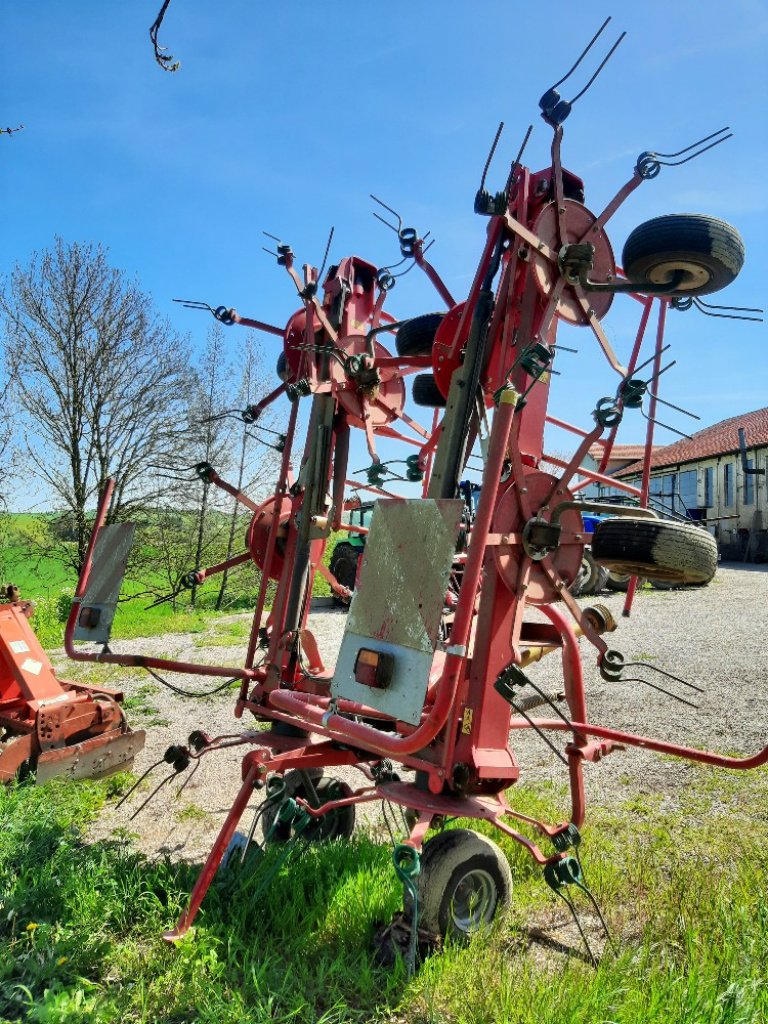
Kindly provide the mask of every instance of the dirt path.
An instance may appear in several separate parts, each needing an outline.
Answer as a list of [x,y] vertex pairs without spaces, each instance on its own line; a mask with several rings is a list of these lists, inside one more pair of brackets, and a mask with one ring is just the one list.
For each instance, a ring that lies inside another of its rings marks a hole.
[[[638,595],[631,619],[620,618],[624,595],[605,593],[595,600],[608,605],[620,626],[610,642],[629,659],[663,668],[705,689],[702,696],[688,690],[701,704],[696,711],[638,683],[606,683],[598,674],[593,653],[582,640],[591,721],[691,745],[707,745],[720,751],[753,753],[768,741],[768,654],[768,567],[723,566],[709,588],[666,592],[646,590]],[[149,789],[117,811],[106,809],[94,832],[99,837],[126,830],[134,834],[136,845],[150,857],[168,856],[197,861],[205,857],[239,786],[242,747],[206,758],[180,793],[180,788],[188,773],[169,783],[134,821],[129,818]],[[239,732],[251,725],[233,718],[234,691],[201,700],[186,700],[157,685],[148,675],[113,670],[108,685],[121,686],[131,700],[134,727],[147,727],[147,744],[133,769],[139,774],[160,758],[170,743],[185,741],[191,729],[202,728],[213,735]],[[692,778],[688,764],[633,749],[586,768],[588,802],[620,801],[636,793],[664,792],[670,798]],[[169,655],[234,665],[243,664],[245,638],[222,636],[219,623],[208,635],[164,637],[113,645],[116,650]],[[542,741],[533,734],[518,735],[514,746],[522,769],[521,782],[563,777],[562,768]],[[325,609],[312,614],[310,623],[328,663],[333,665],[346,621],[343,610]],[[555,654],[529,670],[533,679],[551,693],[562,689],[559,657]],[[173,676],[173,684],[203,691],[211,686],[205,680]],[[58,658],[56,663],[66,676],[85,678],[79,667]],[[247,811],[241,827],[248,827],[251,814]],[[368,826],[376,825],[378,811],[374,811]],[[641,668],[639,673],[667,685]]]

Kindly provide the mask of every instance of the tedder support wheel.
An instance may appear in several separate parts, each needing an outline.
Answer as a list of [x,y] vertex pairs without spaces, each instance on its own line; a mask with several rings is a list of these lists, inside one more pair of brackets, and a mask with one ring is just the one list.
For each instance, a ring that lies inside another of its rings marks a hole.
[[581,566],[578,575],[569,588],[573,596],[586,596],[599,593],[606,585],[609,573],[605,567],[597,564],[590,550],[586,548],[583,553]]
[[[329,570],[340,584],[351,590],[355,587],[359,557],[362,549],[346,542],[337,543],[330,560]],[[348,607],[349,601],[334,594],[335,603],[342,606]]]
[[412,391],[413,399],[415,404],[423,407],[442,408],[446,407],[446,399],[440,390],[436,382],[434,375],[430,373],[416,375],[413,380],[413,387]]
[[656,218],[640,225],[631,232],[623,248],[622,263],[626,277],[642,291],[644,285],[669,283],[675,271],[685,271],[685,276],[673,295],[682,296],[706,295],[722,289],[734,281],[744,263],[745,247],[740,235],[734,227],[719,218],[696,214],[673,214]]
[[406,322],[398,329],[395,340],[396,350],[399,356],[404,357],[427,355],[431,353],[435,335],[445,315],[444,313],[429,313],[413,318]]
[[592,540],[592,553],[596,561],[616,573],[634,574],[648,578],[683,584],[705,583],[713,578],[717,565],[717,546],[711,535],[702,529],[679,523],[646,519],[617,519],[605,520],[596,527]]
[[285,383],[288,379],[290,374],[287,365],[286,357],[284,352],[281,352],[278,357],[276,365],[276,372],[279,379]]
[[[300,797],[317,806],[334,799],[341,799],[352,795],[352,790],[347,784],[330,776],[322,778],[322,769],[311,769],[306,771],[294,770],[285,773],[285,797]],[[312,819],[300,833],[304,841],[313,842],[351,837],[355,824],[355,805],[349,805],[329,812],[321,817]],[[289,841],[296,833],[293,825],[280,822],[272,829],[278,812],[278,805],[266,809],[261,818],[262,833],[266,841],[279,843]],[[310,783],[317,796],[316,801],[310,789]]]
[[[512,891],[512,876],[508,861],[497,845],[487,837],[469,829],[457,828],[440,832],[425,844],[421,859],[421,870],[418,878],[419,926],[433,933],[464,940],[492,921],[498,911],[509,905]],[[411,909],[406,899],[406,913],[409,917]]]

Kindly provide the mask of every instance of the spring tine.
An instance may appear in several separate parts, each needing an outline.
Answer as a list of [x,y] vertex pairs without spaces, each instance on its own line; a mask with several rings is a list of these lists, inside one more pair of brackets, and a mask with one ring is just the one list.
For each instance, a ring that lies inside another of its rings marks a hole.
[[241,851],[240,861],[242,865],[245,861],[245,860],[249,847],[253,840],[258,822],[262,816],[266,807],[266,803],[265,803],[255,810],[252,822],[244,844]]
[[479,187],[481,191],[484,189],[486,179],[489,168],[497,147],[501,135],[504,127],[504,122],[501,121],[498,127],[493,141],[484,166]]
[[279,237],[272,234],[266,231],[262,231],[263,235],[275,241],[279,244],[281,243],[281,239]]
[[168,783],[171,779],[175,778],[178,773],[173,771],[163,779],[161,781],[149,795],[135,812],[131,816],[130,820],[134,820],[138,815],[156,795],[162,787]]
[[[622,676],[620,679],[621,682],[638,682],[656,690],[694,709],[698,709],[699,705],[675,694],[671,691],[665,689],[645,679],[637,677],[628,677],[626,678]],[[644,662],[642,667],[645,667]]]
[[534,690],[553,710],[569,727],[573,727],[571,721],[567,718],[552,700],[549,695],[535,684],[533,680],[528,677],[527,682]]
[[637,667],[647,668],[678,682],[700,693],[707,692],[701,687],[671,673],[658,667],[646,662],[628,662],[627,665],[631,665]]
[[567,73],[550,88],[555,89],[557,88],[570,77],[570,76],[577,68],[612,19],[609,15],[584,49],[576,61]]
[[572,106],[586,92],[593,83],[627,34],[626,31],[621,34],[599,66],[582,90],[574,97],[570,101]]
[[262,251],[266,252],[266,253],[275,258],[278,258],[278,253],[272,251],[267,248],[262,246]]
[[640,412],[646,420],[662,427],[684,438],[691,439],[691,436],[670,426],[655,418],[651,417],[645,413],[644,409],[641,407]]
[[598,961],[591,949],[579,919],[577,912],[573,903],[560,888],[553,890],[561,897],[568,907],[571,913],[583,943],[587,951],[589,957],[594,967],[598,967]]
[[164,757],[148,768],[121,799],[116,805],[115,809],[118,809],[131,795],[150,773],[156,769],[160,765],[164,763]]
[[[633,371],[634,375],[635,375],[646,366],[653,362],[656,357],[654,354],[641,364],[635,367]],[[668,343],[659,350],[659,355],[666,351],[671,347],[671,343]]]
[[600,907],[596,899],[590,889],[582,882],[577,881],[573,883],[587,896],[599,918],[601,925],[605,933],[606,939],[609,944],[613,945],[613,941]]
[[657,401],[687,416],[696,420],[701,420],[701,417],[660,397],[649,389],[648,394]]
[[526,711],[508,697],[505,697],[513,709],[524,718],[539,736],[555,754],[561,761],[564,765],[568,766],[568,761],[554,745],[546,735],[536,724]]
[[195,763],[194,767],[185,780],[182,785],[177,792],[176,799],[178,799],[184,791],[187,786],[191,781],[200,766],[200,760],[198,759]]
[[398,233],[402,229],[403,223],[402,219],[396,211],[373,194],[369,194],[371,198],[383,208],[392,214],[398,220],[398,226],[396,229],[380,216],[374,212],[374,216],[376,216],[391,228]]
[[[738,316],[728,313],[718,313],[712,312],[709,310],[718,308],[729,309],[739,309],[743,307],[721,307],[705,305],[699,300],[694,299],[694,303],[697,309],[705,315],[712,317],[754,322],[763,322],[763,317]],[[747,307],[742,308],[748,311],[751,311],[763,313],[763,310],[751,310]]]
[[665,166],[680,166],[694,159],[709,150],[733,137],[733,133],[731,133],[721,138],[720,138],[682,160],[676,161],[658,161]]
[[747,312],[765,313],[765,311],[760,308],[730,306],[708,303],[698,297],[695,297],[696,304],[702,306],[712,309],[716,309],[733,310]]
[[213,314],[214,310],[210,305],[203,301],[199,300],[191,300],[175,298],[171,301],[181,304],[184,308],[206,310]]
[[668,154],[658,152],[654,152],[653,156],[671,159],[680,156],[713,139],[724,132],[730,131],[730,126],[726,126],[699,140],[679,151]]
[[318,283],[322,283],[322,277],[325,267],[334,233],[336,227],[332,226],[329,235],[323,259],[320,270],[318,273]]
[[653,381],[657,380],[660,376],[676,364],[676,360],[672,360],[670,363],[660,369],[658,373],[654,374],[645,381],[646,385],[648,385]]

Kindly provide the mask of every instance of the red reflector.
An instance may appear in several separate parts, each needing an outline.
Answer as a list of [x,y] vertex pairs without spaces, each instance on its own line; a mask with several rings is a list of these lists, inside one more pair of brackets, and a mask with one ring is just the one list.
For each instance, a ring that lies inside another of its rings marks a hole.
[[384,689],[388,687],[392,678],[394,666],[394,656],[388,653],[375,651],[368,649],[360,649],[355,662],[354,673],[356,681],[371,688]]

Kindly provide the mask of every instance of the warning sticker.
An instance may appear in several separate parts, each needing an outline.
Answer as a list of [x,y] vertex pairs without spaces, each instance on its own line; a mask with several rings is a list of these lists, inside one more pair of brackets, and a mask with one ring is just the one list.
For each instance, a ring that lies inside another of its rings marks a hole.
[[34,675],[40,674],[43,666],[41,662],[31,658],[27,658],[22,664],[20,669]]
[[18,654],[23,653],[29,652],[30,649],[26,642],[22,640],[10,641],[10,647],[13,652]]

